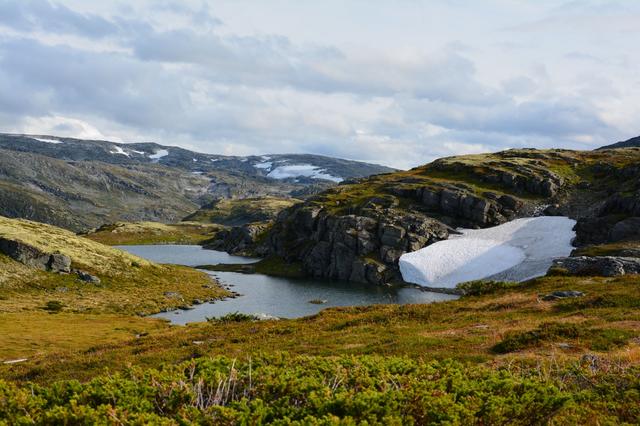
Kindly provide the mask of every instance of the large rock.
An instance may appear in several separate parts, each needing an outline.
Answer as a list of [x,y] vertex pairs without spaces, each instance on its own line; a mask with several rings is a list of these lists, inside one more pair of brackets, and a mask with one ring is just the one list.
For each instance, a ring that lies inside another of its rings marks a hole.
[[606,277],[640,273],[640,259],[636,258],[605,256],[588,257],[586,256],[579,256],[577,257],[569,257],[554,260],[552,265],[550,271],[559,271],[573,275],[607,276]]
[[244,255],[260,255],[264,254],[261,246],[257,244],[259,239],[268,229],[272,224],[268,222],[254,223],[238,226],[223,230],[217,233],[213,239],[202,245],[207,249],[223,251],[233,254]]
[[[314,206],[300,206],[281,214],[268,237],[269,253],[279,256],[289,262],[299,262],[310,276],[377,284],[382,284],[398,275],[397,259],[407,251],[421,248],[428,244],[448,237],[449,228],[439,221],[418,213],[409,214],[405,211],[392,208],[381,210],[370,206],[366,209],[372,216],[356,215],[348,215],[336,216]],[[385,198],[385,206],[397,204]]]
[[59,253],[46,253],[32,246],[19,241],[12,240],[0,237],[0,252],[21,263],[38,269],[62,273],[69,273],[71,270],[71,259],[66,255]]

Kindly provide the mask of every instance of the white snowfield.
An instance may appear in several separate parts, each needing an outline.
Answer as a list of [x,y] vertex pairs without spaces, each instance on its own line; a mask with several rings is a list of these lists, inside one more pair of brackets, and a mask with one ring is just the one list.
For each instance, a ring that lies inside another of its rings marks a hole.
[[325,170],[309,164],[301,164],[299,165],[285,165],[277,167],[269,172],[266,176],[275,179],[283,179],[299,177],[309,177],[313,179],[318,179],[329,180],[338,183],[342,181],[342,178],[333,176],[325,172]]
[[545,274],[555,258],[569,256],[573,248],[571,242],[575,236],[573,229],[576,221],[565,217],[540,217],[519,219],[491,228],[475,230],[467,229],[460,229],[461,235],[452,235],[450,239],[438,242],[417,251],[401,255],[399,265],[402,276],[405,281],[423,286],[435,288],[454,288],[457,284],[467,281],[481,279],[492,279],[514,281],[523,281]]
[[159,159],[167,156],[168,154],[169,156],[169,151],[164,149],[161,149],[157,151],[152,155],[148,155],[150,159],[159,160]]
[[257,163],[253,165],[256,168],[265,170],[269,170],[272,168],[273,164],[273,163],[269,161],[267,161],[263,162]]

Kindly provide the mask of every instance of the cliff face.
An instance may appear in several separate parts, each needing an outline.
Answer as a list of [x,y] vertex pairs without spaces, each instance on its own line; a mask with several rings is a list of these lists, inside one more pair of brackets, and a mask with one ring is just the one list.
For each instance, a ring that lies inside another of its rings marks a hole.
[[579,220],[576,227],[578,244],[606,243],[618,238],[626,240],[636,237],[640,226],[640,201],[639,170],[640,150],[625,150],[590,152],[563,151],[512,150],[494,154],[447,158],[409,171],[377,176],[344,184],[281,212],[259,251],[280,257],[290,263],[299,263],[310,276],[379,284],[400,280],[398,262],[399,256],[446,238],[458,227],[479,228],[494,226],[516,218],[541,214],[566,215]]

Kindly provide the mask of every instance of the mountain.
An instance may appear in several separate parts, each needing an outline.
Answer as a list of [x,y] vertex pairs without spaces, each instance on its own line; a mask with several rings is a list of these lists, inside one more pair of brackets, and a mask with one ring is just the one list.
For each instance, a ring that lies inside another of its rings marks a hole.
[[12,217],[32,219],[76,230],[83,230],[111,222],[149,220],[165,222],[175,222],[215,200],[224,198],[291,197],[303,198],[332,186],[344,180],[393,171],[388,167],[322,156],[301,154],[234,157],[199,153],[180,148],[149,143],[135,143],[129,144],[95,140],[84,140],[43,135],[24,135],[0,134],[0,214]]
[[640,147],[640,136],[638,136],[625,141],[623,141],[608,145],[598,148],[599,150],[610,149],[623,148],[636,147]]
[[405,253],[415,251],[456,234],[456,228],[484,228],[496,226],[515,219],[543,214],[567,216],[577,220],[575,245],[581,250],[596,251],[601,255],[626,255],[638,245],[629,243],[640,239],[640,149],[623,149],[604,151],[534,150],[532,149],[444,158],[411,170],[370,177],[329,189],[279,213],[274,226],[264,235],[256,235],[255,253],[277,259],[297,270],[301,269],[310,276],[377,284],[402,281],[397,261]]

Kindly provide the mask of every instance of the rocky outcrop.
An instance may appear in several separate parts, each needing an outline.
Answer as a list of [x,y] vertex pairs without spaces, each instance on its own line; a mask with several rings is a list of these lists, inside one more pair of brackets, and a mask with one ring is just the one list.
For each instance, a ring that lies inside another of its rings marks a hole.
[[575,298],[584,296],[584,293],[579,291],[573,290],[561,290],[557,291],[554,291],[545,295],[541,295],[541,300],[546,301],[555,301],[564,299],[569,298]]
[[259,239],[273,225],[269,222],[262,222],[260,223],[252,223],[234,227],[220,231],[216,235],[213,239],[203,244],[203,248],[222,251],[237,255],[244,255],[265,256],[266,250],[263,246],[259,244]]
[[609,277],[630,274],[640,274],[640,259],[627,257],[601,256],[592,257],[582,256],[576,257],[568,257],[554,260],[552,267],[550,269],[550,273],[559,272],[571,275],[579,275],[602,276]]
[[500,196],[490,192],[484,192],[481,196],[474,194],[472,190],[463,186],[448,185],[442,188],[423,187],[416,190],[416,197],[426,208],[454,218],[459,218],[481,227],[500,224],[514,217],[523,204],[517,198],[507,195]]
[[28,266],[43,270],[62,273],[67,273],[71,272],[71,259],[66,255],[59,253],[46,253],[32,246],[21,242],[0,237],[0,253],[4,254],[15,260]]
[[402,254],[420,249],[435,242],[448,238],[454,227],[485,227],[498,225],[518,216],[526,205],[522,200],[509,195],[486,192],[478,193],[470,186],[463,183],[433,183],[425,186],[423,181],[415,181],[410,177],[398,180],[383,193],[364,199],[356,208],[344,208],[338,211],[326,208],[322,201],[313,199],[308,202],[283,211],[278,217],[269,235],[266,248],[268,253],[281,257],[288,262],[299,262],[310,276],[375,284],[382,284],[400,279],[398,260]]
[[397,277],[397,261],[404,252],[416,250],[430,243],[446,238],[449,234],[449,228],[442,223],[419,213],[409,213],[397,211],[388,211],[383,215],[376,216],[348,215],[338,216],[330,214],[323,208],[314,206],[307,206],[288,210],[282,213],[269,236],[268,244],[270,252],[290,262],[300,262],[310,276],[377,284],[387,283]]
[[[518,192],[525,192],[546,197],[553,197],[564,183],[562,178],[549,170],[544,163],[533,160],[528,162],[526,168],[510,159],[509,151],[496,154],[503,156],[502,160],[493,162],[489,168],[478,169],[463,162],[457,162],[450,159],[436,160],[431,167],[437,171],[443,171],[448,174],[457,173],[465,174],[486,183],[500,185]],[[520,150],[517,154],[519,160],[528,156]],[[529,156],[535,157],[541,154],[531,150]]]

